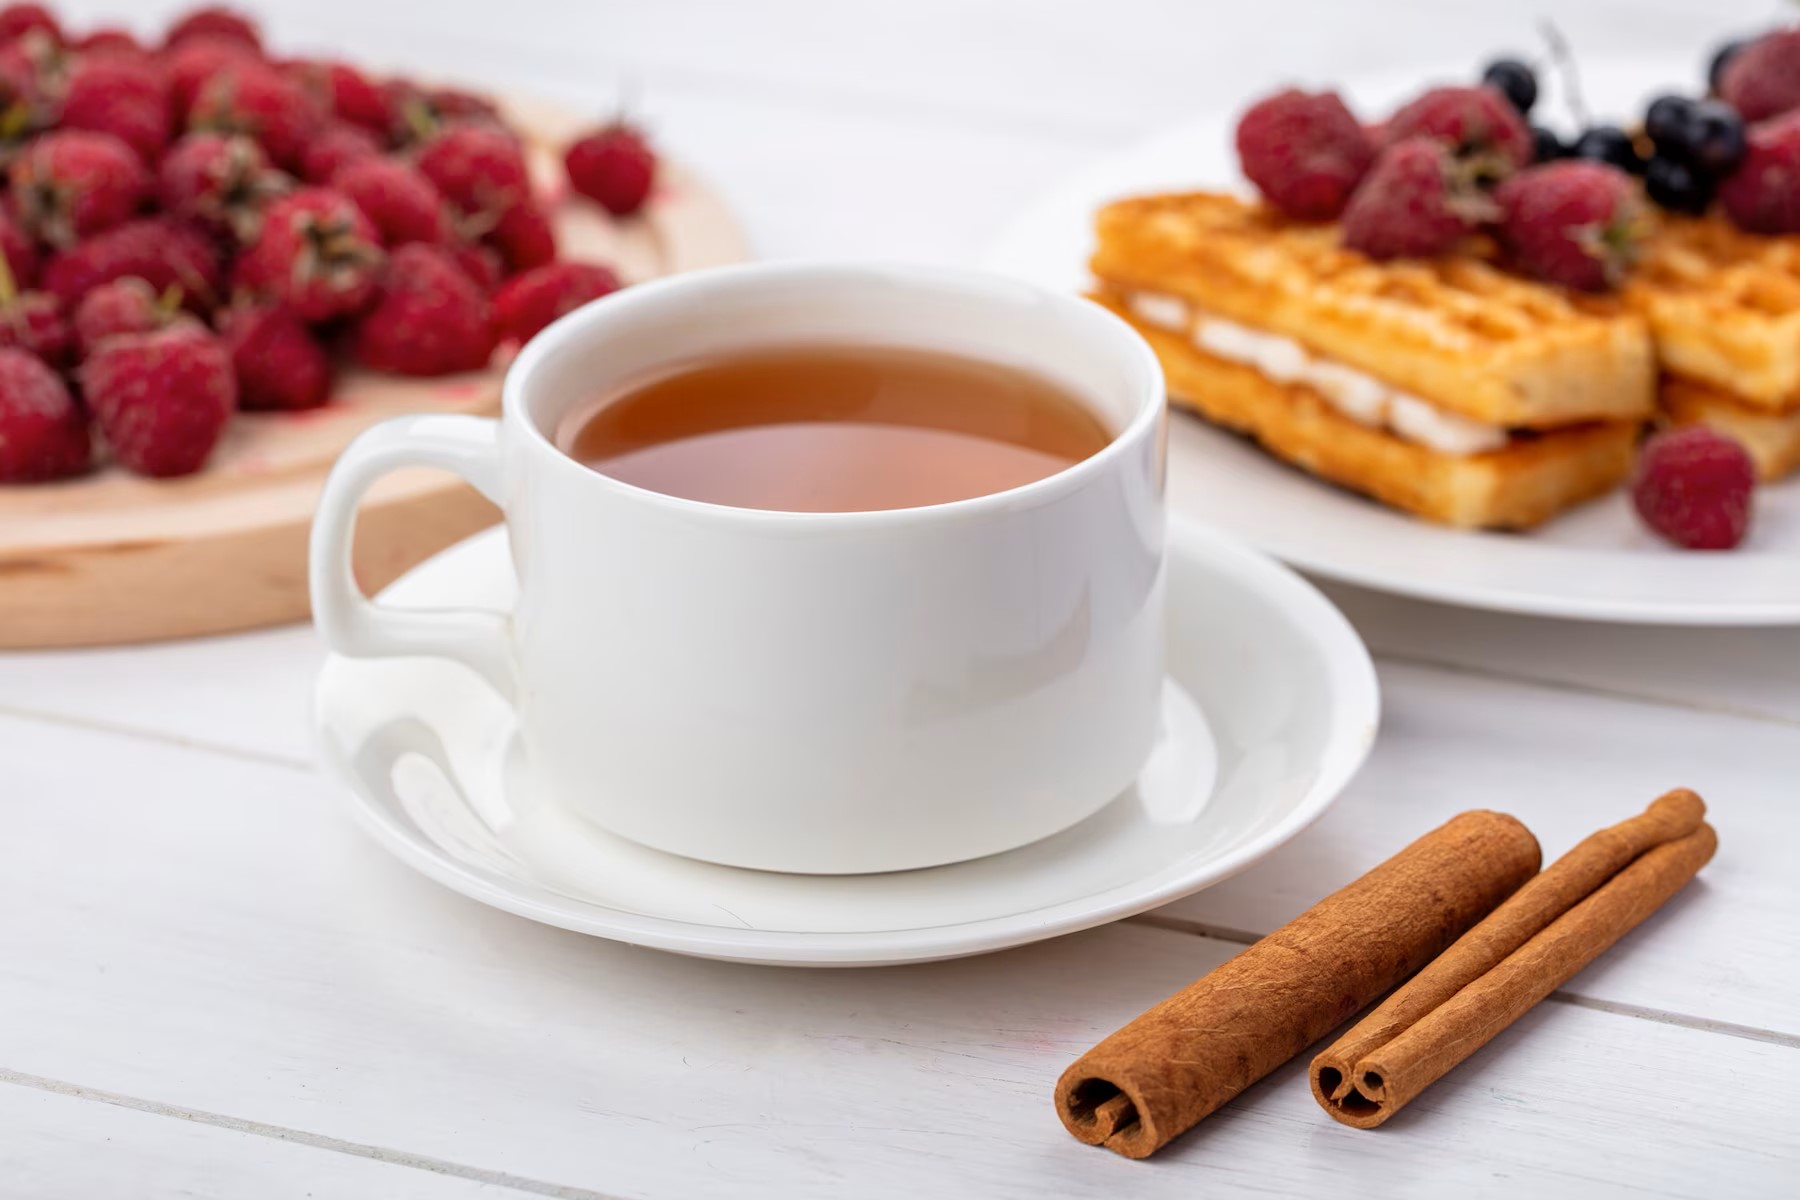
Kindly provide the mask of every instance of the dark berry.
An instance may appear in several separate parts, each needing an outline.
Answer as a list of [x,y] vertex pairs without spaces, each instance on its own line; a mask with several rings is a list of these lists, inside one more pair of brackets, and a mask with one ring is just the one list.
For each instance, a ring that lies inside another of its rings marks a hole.
[[1645,171],[1645,190],[1650,199],[1664,209],[1694,215],[1702,215],[1710,205],[1713,195],[1712,183],[1691,166],[1679,160],[1658,155],[1650,160]]
[[1534,162],[1539,163],[1554,161],[1568,156],[1569,148],[1555,132],[1542,126],[1533,126],[1531,130],[1534,147]]
[[1653,100],[1646,111],[1643,128],[1659,152],[1676,158],[1688,158],[1690,151],[1692,119],[1696,103],[1686,96],[1667,94]]
[[1734,171],[1743,161],[1747,147],[1745,123],[1740,114],[1722,101],[1704,100],[1693,106],[1689,122],[1688,159],[1705,175],[1713,179],[1720,179]]
[[1528,114],[1538,98],[1538,83],[1535,73],[1530,66],[1516,59],[1502,58],[1489,63],[1483,71],[1482,82],[1500,91],[1521,115]]
[[1594,126],[1586,130],[1576,139],[1571,151],[1572,157],[1605,163],[1635,174],[1641,174],[1645,166],[1632,139],[1622,130],[1615,126]]
[[1755,39],[1746,37],[1732,40],[1725,43],[1716,50],[1710,61],[1708,69],[1708,81],[1710,90],[1716,95],[1719,91],[1722,76],[1726,67],[1735,56],[1749,45]]

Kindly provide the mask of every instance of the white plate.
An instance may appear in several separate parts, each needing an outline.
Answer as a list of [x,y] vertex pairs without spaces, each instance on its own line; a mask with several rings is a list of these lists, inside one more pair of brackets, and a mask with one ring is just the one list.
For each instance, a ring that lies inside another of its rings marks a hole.
[[[1170,500],[1174,512],[1225,530],[1304,569],[1373,588],[1482,608],[1609,621],[1709,625],[1800,624],[1800,478],[1762,488],[1751,537],[1737,552],[1678,552],[1642,527],[1622,490],[1565,515],[1528,535],[1459,532],[1406,517],[1278,463],[1243,440],[1185,415],[1171,425]],[[1231,138],[1236,110],[1203,115],[1108,157],[1054,191],[1015,221],[989,250],[986,266],[1048,285],[1075,290],[1086,284],[1093,210],[1111,199],[1147,192],[1240,186]],[[1583,90],[1597,115],[1629,119],[1654,92],[1697,86],[1699,63],[1636,63],[1598,60],[1581,63]],[[1421,70],[1346,84],[1345,96],[1364,118],[1385,113],[1432,82],[1456,79],[1456,70]],[[1555,95],[1540,101],[1540,111],[1560,112]]]
[[[513,752],[512,714],[493,692],[460,666],[432,660],[327,660],[316,685],[316,728],[323,759],[348,789],[354,814],[379,842],[416,870],[475,900],[551,925],[678,953],[783,965],[869,965],[931,960],[985,952],[1082,929],[1161,905],[1219,881],[1264,856],[1317,818],[1357,770],[1372,744],[1378,723],[1377,685],[1367,652],[1342,616],[1311,587],[1278,564],[1179,522],[1171,528],[1169,653],[1170,693],[1164,742],[1136,788],[1072,830],[1007,854],[928,870],[865,876],[802,876],[714,866],[643,849],[564,814],[551,798],[534,794],[528,769]],[[463,542],[413,570],[384,593],[384,602],[413,607],[510,604],[514,587],[503,533],[494,531]]]

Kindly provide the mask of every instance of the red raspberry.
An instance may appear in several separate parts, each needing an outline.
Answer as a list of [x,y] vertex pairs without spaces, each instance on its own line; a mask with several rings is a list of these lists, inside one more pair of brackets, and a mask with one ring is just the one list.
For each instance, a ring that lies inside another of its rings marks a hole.
[[248,16],[228,7],[220,6],[204,6],[192,10],[177,20],[167,33],[164,44],[166,48],[175,48],[199,38],[214,38],[236,42],[259,54],[262,49],[262,40],[258,28]]
[[157,291],[180,287],[185,305],[203,311],[217,302],[223,283],[223,271],[217,250],[209,237],[176,218],[164,216],[131,221],[54,255],[43,271],[43,286],[66,305],[75,306],[88,291],[112,280],[131,275],[140,276]]
[[145,164],[157,163],[171,137],[168,89],[162,73],[147,60],[120,53],[82,56],[70,73],[58,123],[60,128],[111,134],[127,144]]
[[358,359],[370,368],[417,376],[432,376],[485,368],[496,345],[496,334],[488,298],[443,248],[416,243],[403,246],[390,255],[382,275],[377,301],[356,327],[355,343]]
[[27,291],[0,304],[0,345],[24,350],[58,370],[67,367],[74,359],[74,336],[59,299],[45,292]]
[[1498,177],[1530,164],[1534,157],[1534,140],[1526,124],[1505,96],[1489,85],[1435,87],[1395,112],[1386,123],[1382,133],[1384,147],[1421,135],[1447,143],[1456,157],[1478,161],[1483,173]]
[[139,277],[131,276],[109,282],[88,292],[76,307],[73,322],[74,342],[81,358],[91,357],[106,340],[120,335],[151,332],[169,325],[175,314],[172,304],[165,303],[151,286]]
[[118,54],[135,57],[149,57],[149,52],[132,32],[120,27],[97,27],[74,41],[72,48],[86,55]]
[[1616,286],[1637,260],[1647,233],[1646,216],[1634,180],[1620,169],[1593,161],[1565,160],[1528,168],[1502,183],[1494,195],[1501,211],[1498,233],[1514,264],[1534,278],[1574,289],[1600,291]]
[[41,32],[54,44],[61,44],[64,40],[63,31],[53,14],[46,7],[32,3],[17,3],[0,7],[0,41],[12,41],[21,39],[34,32]]
[[255,138],[279,167],[298,169],[307,144],[324,124],[324,114],[314,100],[300,85],[267,64],[237,63],[208,79],[196,93],[188,115],[188,129],[240,133]]
[[485,124],[467,123],[450,125],[429,139],[419,152],[416,165],[458,213],[494,218],[531,197],[529,178],[522,150],[516,139],[502,129]]
[[505,265],[498,251],[491,246],[473,242],[458,242],[447,247],[456,263],[484,294],[489,294],[499,287],[505,277]]
[[236,385],[229,354],[219,339],[193,321],[179,321],[155,332],[120,335],[107,340],[79,369],[84,396],[117,460],[131,470],[158,478],[197,472],[210,455],[236,406]]
[[495,321],[502,338],[525,342],[555,320],[588,302],[605,296],[619,289],[620,281],[611,269],[597,264],[557,262],[527,271],[506,282],[493,297]]
[[43,362],[20,349],[0,348],[0,483],[38,482],[78,474],[88,467],[91,455],[91,439],[86,419],[61,379]]
[[220,311],[218,326],[236,372],[239,406],[246,410],[300,410],[321,406],[329,400],[332,381],[332,364],[326,349],[298,317],[281,305],[245,302]]
[[548,264],[556,258],[557,248],[554,229],[548,216],[535,202],[529,201],[515,205],[501,214],[486,239],[500,254],[508,273],[514,273]]
[[165,155],[159,169],[159,198],[164,209],[219,236],[252,241],[267,205],[286,185],[285,177],[274,171],[259,144],[245,136],[201,132],[184,135]]
[[317,322],[355,313],[366,305],[374,294],[382,254],[375,228],[352,201],[340,191],[307,186],[273,202],[265,212],[260,236],[237,261],[236,281],[244,287],[287,304],[300,319]]
[[338,119],[386,138],[395,121],[394,105],[389,92],[352,66],[338,61],[304,60],[289,65],[286,69],[317,101],[323,109]]
[[42,241],[57,246],[65,246],[126,221],[134,215],[151,193],[151,179],[139,157],[123,142],[109,134],[72,130],[50,132],[33,141],[9,169],[16,215],[24,227]]
[[4,209],[0,207],[0,256],[3,256],[6,269],[16,288],[30,288],[37,280],[40,266],[35,246]]
[[1726,65],[1719,81],[1720,97],[1740,112],[1747,123],[1759,122],[1800,107],[1800,29],[1784,29],[1762,36],[1734,55]]
[[1336,93],[1309,94],[1292,88],[1263,99],[1246,111],[1237,126],[1236,145],[1242,169],[1271,205],[1287,215],[1302,220],[1331,220],[1341,215],[1353,191],[1376,157],[1372,141]]
[[1372,258],[1429,257],[1447,252],[1491,213],[1491,204],[1472,180],[1466,165],[1457,161],[1443,142],[1424,137],[1405,140],[1384,150],[1351,198],[1343,217],[1343,244]]
[[1791,112],[1751,127],[1748,133],[1746,154],[1741,166],[1720,185],[1717,197],[1729,218],[1744,230],[1767,234],[1800,233],[1800,111]]
[[331,185],[350,198],[370,221],[385,246],[392,247],[411,242],[441,243],[447,240],[450,231],[444,202],[437,190],[420,172],[396,158],[365,158],[340,168]]
[[623,122],[615,122],[580,137],[567,148],[564,160],[570,182],[576,191],[594,200],[615,216],[628,216],[640,210],[647,201],[653,188],[657,165],[656,155],[640,132]]
[[308,144],[303,154],[300,169],[301,178],[314,184],[330,184],[340,170],[352,162],[383,157],[383,151],[375,136],[362,127],[341,122],[329,126]]
[[1632,485],[1632,496],[1637,512],[1651,529],[1673,544],[1689,549],[1722,550],[1738,546],[1748,530],[1756,481],[1754,463],[1740,443],[1706,426],[1694,425],[1661,432],[1649,439],[1642,448]]
[[261,63],[255,52],[237,40],[206,36],[189,38],[180,46],[165,53],[163,62],[168,81],[173,114],[178,122],[186,123],[199,91],[209,80],[235,66]]

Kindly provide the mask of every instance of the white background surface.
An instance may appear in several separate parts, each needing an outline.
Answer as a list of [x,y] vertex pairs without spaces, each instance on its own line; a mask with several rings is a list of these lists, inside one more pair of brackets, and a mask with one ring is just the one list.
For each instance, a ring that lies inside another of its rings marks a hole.
[[[819,974],[694,962],[539,928],[441,892],[362,840],[309,760],[304,713],[318,649],[304,628],[150,648],[0,656],[0,1197],[20,1196],[1178,1196],[1252,1194],[1782,1196],[1800,1173],[1800,631],[1635,630],[1483,615],[1331,588],[1376,652],[1386,694],[1385,732],[1368,768],[1328,818],[1264,865],[1159,914],[1004,955],[933,966]],[[264,6],[275,39],[609,108],[629,77],[660,139],[728,191],[763,255],[971,260],[1013,209],[1093,155],[1179,117],[1271,85],[1530,48],[1532,10],[1494,3],[959,0],[575,3],[280,0]],[[1378,1133],[1351,1131],[1325,1119],[1290,1066],[1147,1165],[1079,1146],[1056,1123],[1048,1092],[1061,1067],[1096,1039],[1456,810],[1484,805],[1517,813],[1553,854],[1681,782],[1708,796],[1723,846],[1701,882]],[[1780,11],[1762,0],[1591,0],[1546,6],[1579,51],[1702,55],[1717,37]],[[113,3],[80,10],[147,21],[162,5]]]

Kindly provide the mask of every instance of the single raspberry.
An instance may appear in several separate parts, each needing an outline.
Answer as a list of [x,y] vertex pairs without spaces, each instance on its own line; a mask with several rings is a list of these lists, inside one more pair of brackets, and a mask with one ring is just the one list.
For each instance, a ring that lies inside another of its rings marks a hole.
[[392,247],[411,242],[442,243],[449,238],[450,227],[443,199],[433,184],[414,168],[396,158],[368,158],[352,162],[338,171],[331,185],[350,198],[370,221],[385,246]]
[[205,464],[236,406],[236,383],[229,355],[220,339],[193,321],[180,321],[153,332],[120,335],[107,340],[79,368],[83,394],[117,460],[132,471],[158,477],[190,474]]
[[491,220],[532,196],[523,151],[515,138],[503,130],[487,124],[465,123],[449,125],[422,145],[415,164],[457,212]]
[[1415,137],[1431,137],[1448,144],[1457,157],[1475,162],[1486,177],[1499,178],[1534,161],[1535,142],[1524,120],[1503,94],[1491,87],[1483,85],[1435,87],[1395,112],[1386,123],[1382,133],[1384,147]]
[[362,127],[336,121],[306,145],[300,166],[300,177],[311,184],[329,185],[340,170],[351,163],[368,159],[378,159],[384,157],[381,146],[372,133]]
[[326,349],[300,319],[280,304],[243,303],[222,310],[218,318],[218,330],[230,354],[236,375],[239,404],[245,410],[296,410],[316,407],[328,402],[332,383],[332,364]]
[[1372,258],[1427,257],[1445,253],[1493,212],[1491,203],[1476,183],[1466,163],[1454,158],[1447,145],[1435,139],[1422,137],[1402,141],[1386,148],[1353,194],[1343,215],[1343,244]]
[[15,41],[35,32],[44,34],[53,44],[60,45],[65,39],[59,23],[52,13],[44,6],[33,3],[16,3],[0,7],[0,41]]
[[[613,122],[576,140],[567,148],[564,159],[567,176],[575,190],[597,202],[615,216],[628,216],[640,210],[649,198],[655,182],[657,157],[640,131],[622,122]],[[1240,154],[1243,145],[1240,129]]]
[[524,343],[555,320],[588,302],[605,296],[619,289],[620,281],[613,271],[603,265],[572,262],[558,262],[536,268],[517,275],[500,287],[493,300],[495,320],[500,336]]
[[21,291],[9,269],[0,263],[0,345],[24,350],[57,369],[66,368],[73,356],[73,336],[59,299],[45,291]]
[[9,168],[15,212],[23,227],[40,240],[55,246],[66,246],[130,219],[151,194],[151,179],[141,160],[129,146],[110,134],[73,130],[49,132],[31,143]]
[[[1339,216],[1376,156],[1372,140],[1335,92],[1310,94],[1291,88],[1263,99],[1246,111],[1237,126],[1236,145],[1242,169],[1270,204],[1288,216],[1303,220],[1330,220]],[[575,176],[571,149],[571,179]]]
[[315,99],[323,109],[337,119],[385,138],[393,127],[395,116],[393,101],[387,90],[351,65],[339,61],[317,60],[300,60],[285,68]]
[[36,248],[31,240],[4,209],[0,207],[0,254],[4,259],[4,264],[10,277],[19,288],[30,288],[38,278],[40,265]]
[[168,89],[162,73],[146,60],[122,54],[82,55],[70,73],[59,119],[59,128],[110,134],[125,142],[145,164],[157,163],[171,137]]
[[1749,124],[1762,121],[1800,107],[1800,27],[1771,32],[1757,39],[1732,56],[1724,68],[1719,83],[1720,97],[1737,110]]
[[1648,231],[1646,213],[1632,178],[1618,168],[1591,161],[1565,160],[1532,167],[1503,182],[1494,195],[1501,211],[1498,233],[1513,263],[1526,273],[1544,281],[1575,289],[1597,291],[1616,286],[1638,258]]
[[299,85],[268,64],[237,63],[210,78],[198,89],[188,114],[188,129],[246,134],[258,141],[276,164],[286,169],[298,169],[307,144],[324,124],[324,114],[312,97]]
[[72,324],[76,349],[82,359],[89,357],[107,340],[120,335],[152,332],[166,326],[178,317],[177,298],[173,293],[161,295],[140,277],[128,276],[102,285],[87,293],[76,307]]
[[350,198],[333,189],[306,187],[278,199],[267,208],[258,238],[237,261],[235,279],[243,287],[287,304],[302,319],[315,322],[351,314],[366,306],[374,292],[382,255],[377,231]]
[[263,48],[261,34],[254,21],[245,14],[225,6],[204,6],[189,11],[171,26],[165,38],[165,47],[172,49],[199,38],[214,38],[236,42],[259,54]]
[[515,205],[500,214],[485,240],[499,252],[509,274],[549,264],[556,258],[557,247],[554,229],[548,216],[535,202],[528,201]]
[[91,456],[91,438],[86,418],[60,377],[43,362],[23,350],[4,348],[0,350],[0,483],[38,482],[75,475],[87,469]]
[[164,209],[217,235],[246,242],[254,239],[267,205],[288,186],[286,178],[273,170],[260,144],[244,136],[200,132],[185,135],[167,152],[159,167],[159,198]]
[[74,306],[89,291],[109,281],[131,275],[140,276],[156,290],[180,288],[185,306],[202,313],[216,303],[223,285],[223,267],[212,238],[174,217],[160,216],[128,222],[60,252],[47,263],[42,274],[42,285],[68,306]]
[[1701,424],[1663,431],[1650,438],[1641,449],[1632,485],[1632,498],[1638,514],[1652,530],[1675,545],[1689,549],[1716,550],[1732,549],[1743,540],[1750,523],[1756,478],[1753,460],[1737,441]]
[[484,294],[443,248],[416,243],[403,246],[390,255],[382,274],[376,302],[355,328],[355,347],[358,358],[367,367],[409,375],[429,376],[481,369],[487,365],[497,342],[490,304]]
[[475,242],[456,242],[447,247],[456,263],[484,294],[491,294],[501,285],[506,275],[505,265],[498,251],[491,246]]
[[240,41],[212,36],[196,36],[165,53],[163,63],[168,82],[173,115],[178,122],[185,125],[199,92],[208,81],[233,67],[261,62],[254,51]]
[[116,54],[148,59],[150,53],[134,34],[121,27],[95,27],[73,42],[72,48],[86,55],[94,56]]
[[1780,234],[1800,232],[1800,112],[1796,110],[1753,126],[1748,131],[1746,154],[1740,167],[1720,184],[1718,198],[1727,215],[1741,228],[1757,233]]

